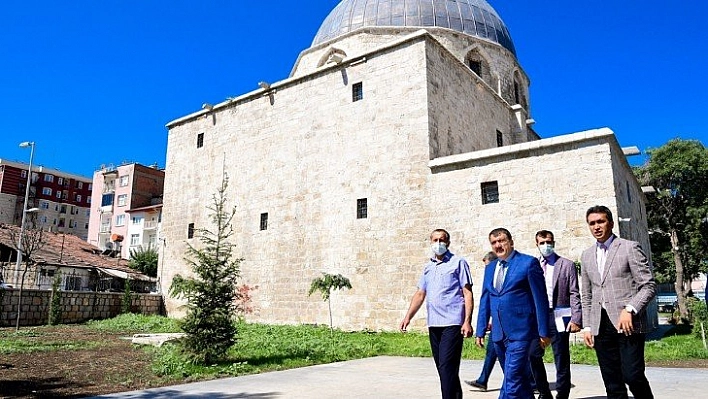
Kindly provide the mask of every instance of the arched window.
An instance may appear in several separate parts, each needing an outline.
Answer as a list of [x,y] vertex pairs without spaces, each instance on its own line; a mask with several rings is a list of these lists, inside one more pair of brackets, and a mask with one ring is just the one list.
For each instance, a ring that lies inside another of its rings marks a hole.
[[465,57],[464,63],[478,76],[483,80],[489,84],[491,84],[491,73],[489,63],[486,56],[481,52],[479,48],[474,48],[469,51]]
[[520,104],[524,109],[528,110],[528,104],[527,100],[526,87],[520,73],[516,70],[513,75],[513,92],[515,104]]

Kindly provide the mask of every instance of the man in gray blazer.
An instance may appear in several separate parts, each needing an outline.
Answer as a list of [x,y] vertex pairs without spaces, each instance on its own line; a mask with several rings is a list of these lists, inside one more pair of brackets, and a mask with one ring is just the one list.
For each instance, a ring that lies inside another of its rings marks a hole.
[[586,211],[586,219],[591,233],[597,242],[583,252],[581,259],[582,307],[586,346],[595,348],[608,399],[628,397],[626,383],[635,399],[654,398],[645,373],[644,351],[646,334],[656,327],[653,318],[648,317],[647,307],[656,295],[656,284],[646,256],[637,242],[626,240],[615,236],[612,231],[614,226],[612,212],[606,206],[593,206]]
[[[571,387],[571,376],[569,339],[570,333],[575,333],[580,331],[582,323],[581,301],[577,273],[574,263],[569,259],[560,256],[555,253],[555,245],[554,234],[546,229],[536,232],[535,240],[540,253],[539,260],[544,273],[550,308],[548,312],[548,322],[556,372],[556,381],[557,399],[568,399]],[[544,350],[536,343],[530,350],[530,362],[532,374],[539,394],[539,399],[548,399],[553,398],[549,385],[543,360]],[[569,317],[563,319],[563,328],[556,328],[556,312],[565,313],[569,312]]]

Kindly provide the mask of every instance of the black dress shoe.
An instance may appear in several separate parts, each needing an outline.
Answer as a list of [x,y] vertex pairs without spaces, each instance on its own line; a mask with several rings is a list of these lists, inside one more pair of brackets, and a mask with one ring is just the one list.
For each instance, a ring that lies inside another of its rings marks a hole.
[[470,380],[472,381],[467,380],[463,381],[468,385],[475,387],[481,390],[481,391],[485,391],[487,390],[487,386],[486,384],[482,384],[475,380]]

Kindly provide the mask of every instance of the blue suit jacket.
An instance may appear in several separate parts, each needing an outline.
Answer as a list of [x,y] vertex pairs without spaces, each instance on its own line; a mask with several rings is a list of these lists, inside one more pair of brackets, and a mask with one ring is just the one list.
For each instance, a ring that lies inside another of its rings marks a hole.
[[492,321],[491,341],[500,341],[505,339],[516,340],[532,340],[549,336],[548,324],[548,312],[549,306],[543,273],[538,259],[514,250],[507,259],[507,273],[501,290],[497,291],[494,287],[494,276],[496,268],[496,263],[485,268],[485,273],[478,315],[476,332],[478,337],[483,337],[490,317]]

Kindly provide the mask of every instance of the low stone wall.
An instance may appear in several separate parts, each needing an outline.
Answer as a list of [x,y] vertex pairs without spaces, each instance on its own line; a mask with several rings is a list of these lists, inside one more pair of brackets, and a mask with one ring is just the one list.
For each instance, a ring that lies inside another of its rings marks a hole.
[[[123,293],[91,292],[75,291],[61,291],[60,306],[61,310],[58,322],[62,324],[78,323],[93,319],[105,319],[114,317],[120,314]],[[48,321],[52,291],[46,290],[23,290],[21,303],[20,326],[46,325]],[[131,312],[149,315],[165,314],[162,296],[158,294],[152,294],[132,293]],[[7,289],[0,293],[2,299],[0,306],[0,326],[15,326],[19,299],[17,289]]]

